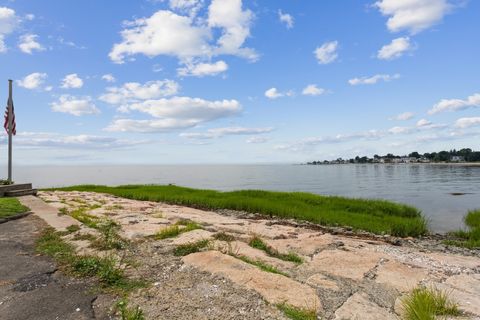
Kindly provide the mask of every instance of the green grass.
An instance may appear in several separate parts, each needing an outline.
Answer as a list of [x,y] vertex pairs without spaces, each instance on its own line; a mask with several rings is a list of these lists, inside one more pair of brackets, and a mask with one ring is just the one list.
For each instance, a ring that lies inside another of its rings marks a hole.
[[404,310],[404,320],[433,320],[437,319],[437,316],[447,316],[449,315],[456,316],[460,314],[457,304],[450,300],[447,293],[433,288],[420,287],[413,290],[402,302]]
[[467,226],[468,230],[461,230],[453,232],[452,231],[449,235],[454,238],[444,241],[445,244],[457,246],[472,249],[476,248],[480,248],[480,209],[474,210],[468,212],[466,216],[464,217],[464,221]]
[[249,244],[252,247],[263,251],[268,254],[268,255],[276,258],[282,260],[292,262],[299,264],[303,263],[303,259],[299,256],[292,252],[287,253],[289,254],[284,254],[279,252],[275,249],[265,243],[262,239],[257,236],[255,236],[250,239]]
[[316,312],[315,310],[311,310],[298,308],[285,304],[278,304],[277,307],[284,313],[287,318],[294,320],[316,320],[317,318]]
[[98,217],[87,213],[87,208],[83,207],[82,207],[69,212],[68,214],[80,222],[91,228],[97,228],[99,223],[101,222],[101,218]]
[[197,223],[193,221],[189,220],[181,220],[172,225],[167,227],[161,230],[154,235],[155,239],[159,240],[176,237],[180,234],[198,229],[201,229],[201,226]]
[[219,232],[215,234],[214,233],[213,238],[220,241],[231,242],[235,241],[235,237],[233,235],[225,233],[226,232]]
[[145,320],[145,317],[143,312],[140,308],[139,306],[134,307],[132,308],[128,306],[128,302],[126,299],[122,299],[116,303],[116,308],[119,312],[122,320]]
[[201,240],[199,241],[190,243],[182,245],[177,246],[174,250],[174,252],[173,252],[175,256],[184,256],[201,251],[201,250],[209,245],[209,240]]
[[15,198],[0,198],[0,219],[2,218],[6,218],[12,216],[29,211],[29,208],[28,208],[24,206]]
[[100,283],[104,288],[111,289],[122,292],[126,292],[132,289],[137,288],[144,284],[139,281],[135,281],[127,278],[124,273],[124,270],[118,266],[118,261],[112,256],[107,257],[85,256],[76,255],[74,247],[63,240],[60,233],[51,228],[46,228],[36,242],[36,250],[37,252],[51,257],[61,266],[67,271],[79,276],[86,277],[94,277],[98,279]]
[[341,197],[315,195],[310,193],[292,192],[275,192],[255,190],[248,190],[228,192],[221,192],[210,190],[200,190],[169,185],[165,186],[149,185],[130,185],[115,187],[88,185],[76,186],[58,189],[68,191],[74,190],[106,193],[126,198],[140,200],[157,201],[209,210],[228,209],[244,211],[277,217],[298,219],[329,226],[349,226],[355,229],[368,231],[378,234],[389,234],[397,236],[417,236],[426,234],[428,230],[426,221],[418,209],[405,205],[382,200],[353,199]]
[[233,255],[232,253],[232,256],[249,264],[253,265],[257,267],[263,271],[282,275],[288,277],[289,277],[289,275],[279,270],[274,266],[270,265],[259,260],[254,260],[242,255]]

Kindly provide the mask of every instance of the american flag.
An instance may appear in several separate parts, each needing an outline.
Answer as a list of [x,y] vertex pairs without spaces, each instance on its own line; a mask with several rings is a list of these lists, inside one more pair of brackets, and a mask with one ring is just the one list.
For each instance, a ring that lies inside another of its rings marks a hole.
[[[8,122],[9,115],[9,112],[8,103],[7,105],[5,115],[4,127],[8,135],[9,131]],[[12,109],[11,107],[12,113],[12,134],[15,135],[16,135],[16,127],[15,116],[13,104],[12,102]]]

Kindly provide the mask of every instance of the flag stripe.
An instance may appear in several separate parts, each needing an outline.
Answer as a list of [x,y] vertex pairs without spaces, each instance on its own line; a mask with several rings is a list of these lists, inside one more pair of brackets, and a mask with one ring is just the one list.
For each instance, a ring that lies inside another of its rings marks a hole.
[[[7,104],[6,110],[5,112],[5,116],[4,127],[7,133],[8,134],[9,134],[8,121],[9,116],[9,112],[8,103]],[[13,104],[12,102],[12,134],[15,135],[16,135],[16,125],[15,116]]]

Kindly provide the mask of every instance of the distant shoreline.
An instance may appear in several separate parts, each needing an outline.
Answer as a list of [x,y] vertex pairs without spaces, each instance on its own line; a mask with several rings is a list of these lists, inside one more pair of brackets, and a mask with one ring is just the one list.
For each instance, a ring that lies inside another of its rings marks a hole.
[[426,165],[447,166],[455,166],[476,167],[480,167],[480,162],[453,162],[449,163],[443,162],[431,162],[425,163],[419,162],[415,162],[413,163],[343,163],[334,163],[306,164],[306,163],[303,165],[312,166],[318,166],[339,165],[360,165],[358,164],[365,165],[418,165]]

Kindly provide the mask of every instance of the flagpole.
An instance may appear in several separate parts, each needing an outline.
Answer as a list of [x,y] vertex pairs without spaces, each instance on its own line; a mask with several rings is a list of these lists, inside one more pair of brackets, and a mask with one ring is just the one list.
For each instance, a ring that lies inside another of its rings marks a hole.
[[8,107],[8,180],[11,184],[12,182],[12,135],[13,131],[12,116],[13,116],[12,111],[13,102],[12,93],[12,80],[8,80],[9,84],[9,88]]

